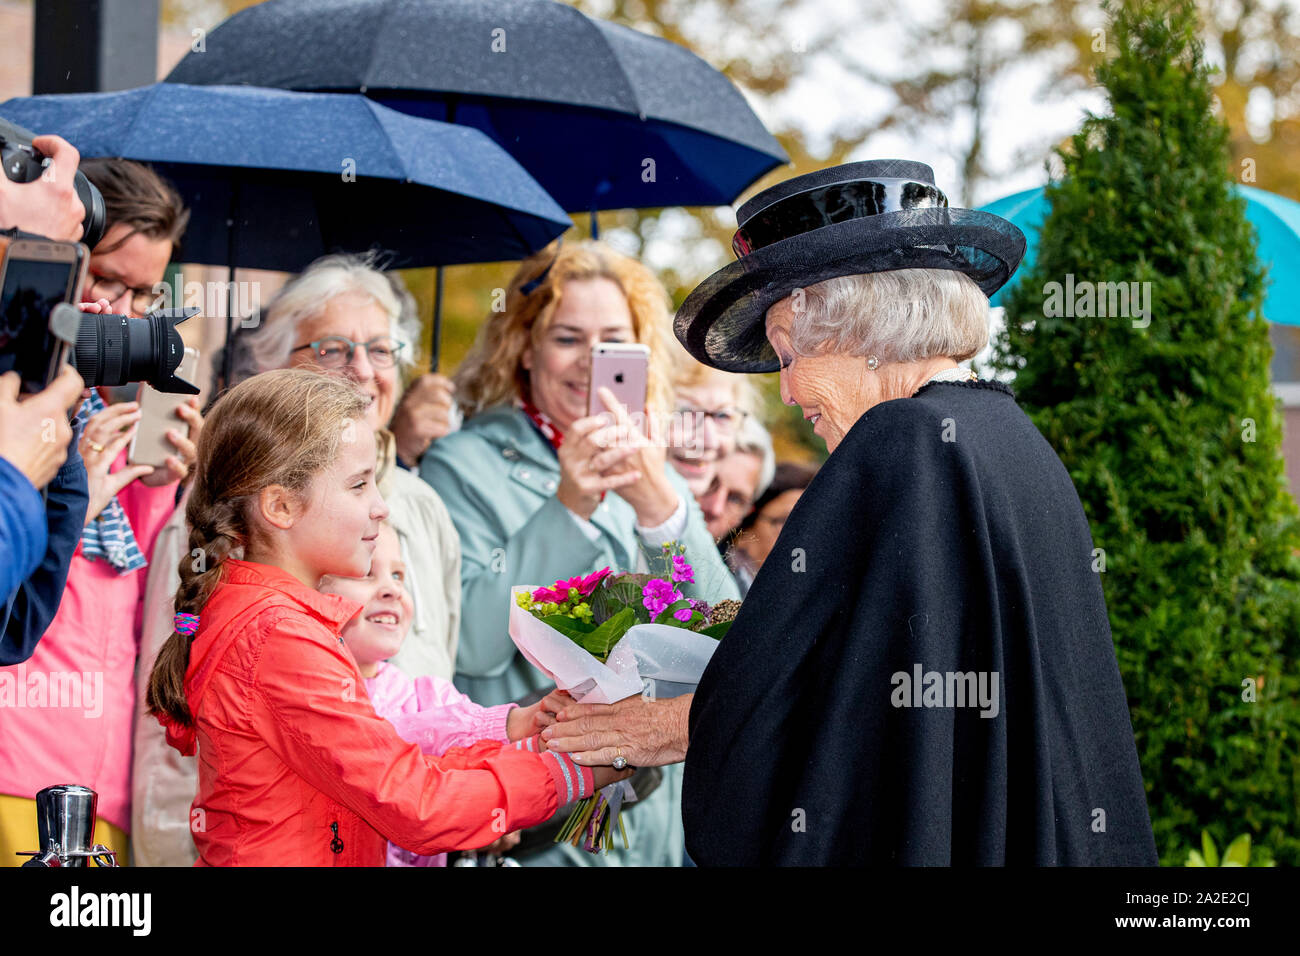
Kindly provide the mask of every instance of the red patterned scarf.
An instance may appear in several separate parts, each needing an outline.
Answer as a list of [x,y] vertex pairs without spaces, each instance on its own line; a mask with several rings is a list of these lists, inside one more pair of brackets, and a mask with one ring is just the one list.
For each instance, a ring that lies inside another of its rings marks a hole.
[[543,413],[529,399],[519,399],[517,405],[522,409],[542,435],[549,441],[552,447],[557,453],[563,441],[563,433],[550,417]]

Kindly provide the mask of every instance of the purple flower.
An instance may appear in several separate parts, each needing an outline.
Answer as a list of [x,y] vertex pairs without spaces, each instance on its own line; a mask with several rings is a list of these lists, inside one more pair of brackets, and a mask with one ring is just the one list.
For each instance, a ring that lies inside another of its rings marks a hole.
[[687,607],[674,612],[673,617],[679,621],[686,622],[690,620],[694,612],[691,608]]
[[652,579],[643,586],[643,604],[650,612],[652,617],[657,617],[666,608],[677,601],[681,600],[681,594],[667,581],[660,579]]
[[700,613],[707,623],[711,619],[712,610],[710,606],[707,602],[700,600],[691,598],[689,600],[691,609]]
[[693,569],[683,556],[679,555],[672,556],[672,564],[671,577],[673,581],[681,583],[694,583],[693,573]]

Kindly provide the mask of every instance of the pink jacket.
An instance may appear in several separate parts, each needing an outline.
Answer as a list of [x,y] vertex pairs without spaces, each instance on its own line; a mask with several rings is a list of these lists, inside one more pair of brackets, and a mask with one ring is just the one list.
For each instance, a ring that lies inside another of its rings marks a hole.
[[[0,682],[23,692],[0,710],[0,793],[28,798],[52,784],[69,783],[84,785],[98,791],[98,815],[126,832],[130,830],[132,723],[135,706],[135,669],[140,630],[140,608],[148,567],[120,575],[106,562],[84,558],[79,544],[72,560],[60,607],[32,657],[22,664],[0,668]],[[151,560],[155,538],[174,510],[176,483],[151,488],[135,480],[117,495],[143,554]],[[125,449],[113,466],[114,472],[125,465]]]
[[[448,680],[427,676],[412,679],[391,663],[380,663],[377,676],[365,680],[366,691],[377,713],[394,725],[399,736],[407,742],[418,744],[424,754],[439,755],[454,747],[468,747],[480,740],[507,741],[506,729],[508,712],[518,705],[511,703],[490,707],[480,706],[461,693]],[[445,866],[446,854],[423,856],[389,842],[386,866]]]

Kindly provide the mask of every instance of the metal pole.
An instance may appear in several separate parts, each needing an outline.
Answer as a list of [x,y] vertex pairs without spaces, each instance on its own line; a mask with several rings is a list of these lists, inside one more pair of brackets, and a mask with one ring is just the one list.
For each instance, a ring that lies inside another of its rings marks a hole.
[[239,182],[232,182],[231,191],[227,252],[228,272],[228,297],[227,314],[225,322],[225,339],[222,355],[222,375],[216,395],[219,395],[230,387],[233,370],[233,332],[235,297],[234,292],[235,261],[237,246]]
[[34,94],[115,91],[154,83],[157,79],[157,51],[160,0],[42,0],[34,4],[32,85]]

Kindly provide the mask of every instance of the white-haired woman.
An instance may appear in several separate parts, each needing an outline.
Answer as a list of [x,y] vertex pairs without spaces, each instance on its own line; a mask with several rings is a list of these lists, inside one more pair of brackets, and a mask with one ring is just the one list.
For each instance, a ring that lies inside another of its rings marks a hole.
[[683,813],[688,851],[699,864],[1156,865],[1156,856],[1136,750],[1086,517],[1068,473],[1006,387],[959,366],[988,341],[988,296],[1008,280],[1024,252],[1024,237],[1012,224],[985,212],[950,208],[925,164],[889,160],[849,164],[794,178],[758,194],[738,211],[737,261],[706,280],[684,303],[675,320],[678,339],[699,360],[735,372],[780,371],[782,399],[800,406],[831,454],[788,515],[728,635],[722,640],[690,703],[632,700],[605,707],[573,705],[544,733],[552,749],[581,753],[583,763],[608,761],[619,747],[631,764],[685,757]]
[[[390,510],[389,521],[398,534],[409,578],[405,583],[414,603],[414,616],[407,639],[392,661],[411,677],[430,675],[452,679],[459,635],[461,598],[459,537],[444,504],[432,487],[397,463],[397,442],[387,428],[401,395],[400,368],[411,363],[414,302],[399,278],[377,269],[370,257],[337,255],[321,258],[284,286],[266,308],[257,329],[240,340],[235,378],[297,364],[351,379],[371,399],[365,420],[376,429],[380,453],[377,481]],[[168,747],[155,720],[139,720],[135,736],[133,829],[137,864],[188,865],[196,858],[190,829],[203,821],[191,817],[190,805],[197,790],[196,762]],[[179,581],[175,566],[152,568],[144,602],[145,636],[141,652],[142,667],[148,668],[172,626],[170,599]],[[184,536],[182,507],[180,526],[163,531]]]

